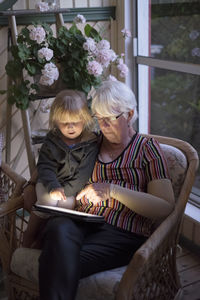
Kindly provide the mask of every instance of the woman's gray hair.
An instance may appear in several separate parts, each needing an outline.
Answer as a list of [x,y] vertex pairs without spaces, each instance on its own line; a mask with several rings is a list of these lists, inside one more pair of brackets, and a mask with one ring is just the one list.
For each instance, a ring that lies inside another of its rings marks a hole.
[[133,116],[130,122],[132,126],[136,120],[138,115],[137,110],[137,105],[134,93],[132,91],[127,85],[122,82],[118,81],[107,80],[103,81],[99,88],[96,91],[92,101],[91,109],[93,114],[98,114],[104,117],[120,115],[118,114],[123,113],[127,114],[130,110],[134,110]]

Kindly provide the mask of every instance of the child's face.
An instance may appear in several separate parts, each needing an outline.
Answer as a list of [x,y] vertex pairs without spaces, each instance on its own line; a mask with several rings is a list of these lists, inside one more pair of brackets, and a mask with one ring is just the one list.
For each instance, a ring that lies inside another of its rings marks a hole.
[[81,121],[76,121],[70,122],[68,119],[67,122],[62,121],[57,121],[57,126],[65,138],[69,139],[71,139],[69,140],[78,138],[81,134],[84,128],[84,121],[80,120]]

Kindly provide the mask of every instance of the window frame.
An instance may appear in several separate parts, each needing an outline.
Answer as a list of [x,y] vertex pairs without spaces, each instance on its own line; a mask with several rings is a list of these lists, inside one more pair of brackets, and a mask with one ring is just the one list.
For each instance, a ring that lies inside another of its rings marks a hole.
[[[134,80],[133,89],[135,93],[138,100],[138,110],[139,120],[138,127],[140,132],[145,133],[150,133],[150,109],[151,101],[150,96],[148,92],[149,86],[149,75],[150,67],[165,69],[170,71],[174,71],[181,72],[194,75],[200,75],[200,65],[187,62],[180,62],[168,60],[164,60],[150,57],[151,56],[144,56],[138,55],[139,51],[138,50],[140,46],[139,43],[139,36],[140,32],[138,23],[139,18],[141,21],[141,16],[139,16],[139,10],[142,4],[147,6],[143,9],[143,14],[144,22],[148,22],[146,18],[145,13],[151,18],[151,15],[149,11],[144,13],[145,8],[147,11],[151,5],[151,1],[147,0],[141,4],[141,0],[133,0],[133,28],[135,28],[133,35],[133,50],[134,72],[136,79]],[[200,208],[200,189],[193,187],[189,200],[189,202],[199,208]],[[182,5],[179,2],[178,5]]]

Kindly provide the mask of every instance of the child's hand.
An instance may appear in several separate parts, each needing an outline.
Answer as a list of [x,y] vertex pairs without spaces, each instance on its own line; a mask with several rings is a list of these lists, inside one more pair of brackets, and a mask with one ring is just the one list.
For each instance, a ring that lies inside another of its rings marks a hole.
[[52,190],[50,193],[50,197],[54,200],[61,200],[66,201],[67,197],[66,199],[65,193],[63,188],[59,188]]

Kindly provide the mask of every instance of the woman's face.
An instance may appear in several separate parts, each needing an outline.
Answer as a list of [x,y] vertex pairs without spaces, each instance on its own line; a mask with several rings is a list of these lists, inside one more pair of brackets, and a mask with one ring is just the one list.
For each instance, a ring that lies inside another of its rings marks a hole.
[[102,117],[101,115],[95,114],[96,117],[98,121],[99,126],[103,135],[104,135],[106,139],[113,143],[119,143],[123,142],[124,138],[127,136],[128,132],[128,119],[126,118],[125,117],[123,113],[122,113],[114,117],[113,119],[113,116],[109,117]]

